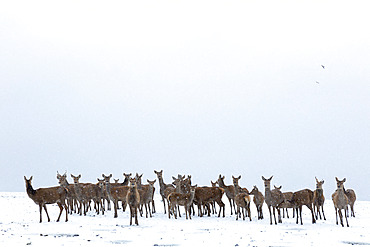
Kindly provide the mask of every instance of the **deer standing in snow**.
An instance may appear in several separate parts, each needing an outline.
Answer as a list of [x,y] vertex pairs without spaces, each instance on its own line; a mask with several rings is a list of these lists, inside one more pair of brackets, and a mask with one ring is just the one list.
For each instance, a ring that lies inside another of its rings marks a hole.
[[25,183],[28,196],[39,206],[40,218],[40,224],[42,221],[42,209],[43,207],[45,211],[48,219],[48,222],[50,222],[50,218],[47,211],[46,204],[52,204],[57,203],[60,209],[60,212],[57,221],[58,223],[59,221],[64,207],[66,214],[66,223],[68,220],[68,213],[67,206],[65,202],[67,191],[66,193],[66,189],[60,186],[45,188],[41,188],[34,190],[31,183],[32,183],[33,176],[31,176],[29,180],[24,176]]
[[138,221],[137,212],[139,208],[140,204],[140,195],[138,191],[137,184],[137,182],[135,178],[131,178],[129,184],[129,189],[126,196],[126,200],[128,205],[129,205],[130,211],[130,225],[132,225],[132,219],[135,218],[135,224],[139,226]]
[[321,209],[324,221],[325,220],[326,220],[324,212],[324,205],[325,199],[322,186],[323,186],[324,182],[324,180],[319,181],[315,176],[316,184],[316,188],[314,192],[313,199],[313,207],[316,219],[317,221],[319,216],[321,220],[322,219],[321,215],[320,210]]
[[[265,202],[267,205],[269,210],[270,218],[270,223],[272,226],[272,213],[273,213],[275,224],[277,224],[275,213],[276,209],[278,213],[278,222],[280,223],[282,222],[280,212],[280,208],[279,210],[278,205],[284,201],[284,199],[281,191],[275,189],[271,191],[271,186],[270,184],[273,177],[272,175],[269,179],[267,179],[262,176],[262,180],[264,181],[265,191]],[[273,212],[271,212],[271,207],[272,209]]]
[[233,215],[233,209],[236,214],[235,200],[234,202],[235,194],[235,189],[233,185],[225,185],[224,180],[225,176],[221,176],[221,174],[220,173],[218,180],[217,178],[217,182],[219,186],[219,187],[223,188],[228,199],[230,204],[231,211],[231,215]]
[[339,215],[341,226],[344,227],[343,221],[342,208],[344,211],[345,217],[347,225],[347,227],[349,227],[348,220],[348,205],[349,201],[348,198],[345,193],[344,186],[344,182],[346,181],[346,177],[342,180],[340,180],[336,177],[337,186],[337,190],[332,194],[332,199],[334,204],[336,216],[336,223],[338,226],[338,213]]
[[177,218],[177,209],[176,211],[177,206],[184,206],[186,214],[186,219],[188,219],[188,214],[191,220],[190,207],[193,202],[194,197],[196,188],[198,186],[194,185],[196,186],[191,186],[190,191],[189,193],[184,194],[176,192],[172,192],[168,197],[168,217],[170,218],[171,212],[174,216],[176,220]]
[[[160,188],[160,195],[161,195],[164,206],[164,212],[166,215],[166,204],[167,198],[170,193],[174,192],[175,188],[172,184],[165,184],[163,178],[163,170],[159,171],[159,172],[155,170],[154,169],[154,173],[157,175]],[[165,190],[168,189],[167,191]]]
[[258,189],[255,185],[252,190],[252,191],[248,194],[253,195],[253,201],[256,206],[258,215],[258,220],[262,220],[263,218],[263,214],[262,209],[264,201],[265,200],[263,195]]
[[239,186],[238,182],[241,177],[242,176],[237,177],[237,178],[233,176],[232,175],[235,192],[235,196],[234,199],[237,207],[236,218],[237,221],[241,216],[242,213],[243,219],[244,221],[245,219],[245,212],[251,221],[250,202],[251,201],[250,198],[248,190],[245,189],[245,190]]

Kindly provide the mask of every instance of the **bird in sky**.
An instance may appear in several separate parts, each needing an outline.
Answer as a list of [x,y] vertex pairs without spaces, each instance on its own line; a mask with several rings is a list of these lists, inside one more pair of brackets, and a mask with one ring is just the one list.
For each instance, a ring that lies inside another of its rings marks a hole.
[[320,84],[318,83],[320,82],[316,81],[317,84]]
[[325,69],[325,66],[323,65],[320,66],[324,69]]

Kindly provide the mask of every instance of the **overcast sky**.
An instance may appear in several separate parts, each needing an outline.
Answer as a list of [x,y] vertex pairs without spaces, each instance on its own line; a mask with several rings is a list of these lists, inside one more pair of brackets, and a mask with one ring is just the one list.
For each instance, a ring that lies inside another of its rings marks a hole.
[[325,180],[324,188],[328,201],[335,188],[335,176],[347,178],[346,187],[355,189],[360,200],[369,200],[370,128],[370,42],[368,1],[198,1],[139,1],[14,1],[0,2],[0,165],[2,169],[1,191],[25,191],[23,177],[33,175],[34,188],[57,185],[56,171],[82,175],[81,182],[93,182],[104,173],[113,173],[113,177],[122,179],[122,172],[144,173],[144,180],[156,178],[153,170],[164,170],[165,182],[169,183],[172,175],[191,174],[195,184],[208,185],[221,174],[226,175],[226,183],[231,185],[231,175],[242,175],[241,185],[250,188],[255,184],[263,191],[261,176],[274,176],[272,184],[282,185],[285,192],[306,188],[315,189],[315,176]]

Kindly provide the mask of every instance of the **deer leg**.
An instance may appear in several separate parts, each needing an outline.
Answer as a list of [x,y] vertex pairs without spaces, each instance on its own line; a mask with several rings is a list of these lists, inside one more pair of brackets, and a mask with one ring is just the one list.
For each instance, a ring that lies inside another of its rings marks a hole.
[[60,218],[64,208],[63,207],[61,203],[59,202],[56,204],[59,206],[60,210],[59,217],[58,215],[57,222],[59,222]]
[[[277,208],[278,214],[278,223],[282,223],[282,220],[280,210],[281,209]],[[283,210],[284,210],[284,209],[283,208]]]
[[354,208],[353,209],[354,205],[352,204],[350,205],[351,211],[351,216],[355,217]]
[[139,225],[138,222],[137,209],[137,207],[134,207],[135,219],[135,224],[138,225]]
[[269,204],[268,206],[270,217],[270,225],[272,225],[272,218],[271,207]]
[[230,205],[231,211],[231,215],[233,215],[233,210],[231,198],[228,198]]
[[[316,221],[313,210],[312,205],[313,204],[310,204],[306,206],[310,209],[312,216],[312,224],[315,224],[316,222]],[[321,219],[321,216],[320,217]]]
[[349,227],[348,220],[349,215],[345,210],[345,216],[347,227]]
[[153,197],[151,203],[152,201],[152,213],[156,213],[155,206],[154,198]]
[[322,213],[324,220],[326,220],[325,214],[324,213],[324,209],[323,204],[321,207]]
[[166,202],[165,204],[166,199],[165,199],[164,195],[160,195],[162,196],[162,199],[164,207],[164,214],[166,214]]
[[44,203],[43,207],[46,213],[48,220],[48,222],[50,222],[50,218],[45,204]]
[[299,218],[300,216],[301,225],[303,225],[302,218],[302,206],[299,206]]
[[[339,216],[341,225],[342,225],[343,228],[344,226],[343,221],[343,217],[341,209],[338,209]],[[345,208],[344,210],[345,215],[346,213]]]
[[273,213],[275,225],[277,225],[277,223],[275,213],[275,207],[273,207]]
[[295,208],[296,214],[296,224],[298,224],[299,216],[299,208],[297,207]]
[[41,224],[42,220],[42,207],[43,207],[40,203],[39,205],[40,219],[39,223],[40,222]]
[[147,205],[148,204],[144,203],[146,214],[146,218],[148,218],[148,212]]

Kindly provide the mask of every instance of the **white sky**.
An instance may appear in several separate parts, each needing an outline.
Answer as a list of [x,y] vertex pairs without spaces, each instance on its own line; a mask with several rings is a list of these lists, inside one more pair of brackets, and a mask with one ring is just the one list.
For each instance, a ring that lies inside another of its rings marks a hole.
[[0,163],[5,176],[0,182],[2,191],[24,191],[23,175],[33,175],[35,187],[56,185],[55,171],[82,174],[82,180],[92,182],[104,172],[122,178],[122,172],[142,172],[146,178],[155,178],[154,169],[164,169],[165,180],[170,183],[170,177],[179,173],[192,174],[195,183],[205,185],[222,173],[231,184],[231,175],[242,175],[241,184],[250,187],[255,184],[262,188],[261,176],[275,175],[273,182],[287,190],[295,190],[308,187],[314,190],[315,176],[326,181],[327,196],[334,190],[335,176],[347,178],[347,186],[355,189],[360,199],[370,199],[368,182],[370,157],[370,77],[369,73],[370,43],[368,1],[134,1],[0,1]]

